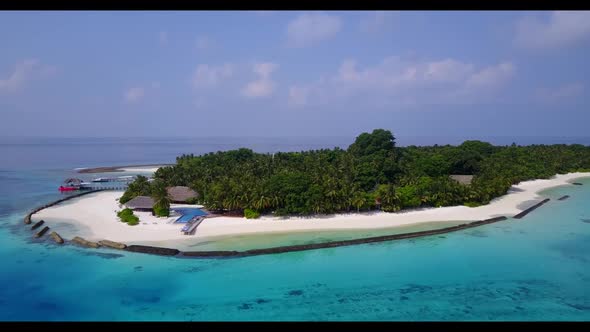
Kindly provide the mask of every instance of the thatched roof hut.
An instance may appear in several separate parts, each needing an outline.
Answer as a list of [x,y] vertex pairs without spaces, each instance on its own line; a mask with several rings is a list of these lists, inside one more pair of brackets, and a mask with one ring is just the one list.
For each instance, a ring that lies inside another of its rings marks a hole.
[[64,184],[69,185],[80,185],[83,181],[81,179],[75,178],[69,178],[65,180],[64,179]]
[[450,175],[451,179],[452,179],[464,185],[469,185],[471,182],[473,178],[473,175]]
[[190,188],[185,186],[175,186],[173,187],[168,187],[167,190],[171,201],[177,203],[183,203],[190,199],[198,197],[198,196],[197,192],[196,192]]
[[151,211],[153,208],[154,203],[154,199],[148,196],[137,196],[126,203],[125,205],[129,208],[133,210],[147,210]]

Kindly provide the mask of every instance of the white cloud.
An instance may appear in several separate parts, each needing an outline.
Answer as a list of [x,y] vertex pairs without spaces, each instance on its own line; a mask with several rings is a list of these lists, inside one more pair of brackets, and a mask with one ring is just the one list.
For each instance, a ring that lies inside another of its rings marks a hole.
[[473,73],[474,69],[474,65],[472,64],[465,63],[451,59],[446,59],[444,60],[431,62],[427,63],[425,73],[426,79],[436,82],[460,82]]
[[232,77],[233,73],[233,65],[228,63],[218,66],[211,66],[207,64],[199,64],[196,69],[193,75],[192,82],[194,88],[212,87],[215,86],[224,80]]
[[23,88],[27,81],[37,77],[46,76],[50,76],[56,73],[57,71],[56,67],[42,64],[38,59],[25,59],[15,65],[13,72],[6,78],[0,78],[0,92],[6,92],[6,93],[18,91],[19,89]]
[[361,19],[359,27],[361,31],[366,32],[373,33],[378,32],[386,28],[389,24],[393,22],[394,16],[396,12],[392,11],[377,11],[372,13]]
[[166,45],[168,42],[168,33],[165,31],[161,31],[160,33],[159,31],[158,37],[160,45]]
[[145,92],[144,88],[140,87],[134,87],[127,90],[124,95],[125,101],[128,103],[134,103],[138,102],[145,96]]
[[319,13],[313,13],[309,14],[302,14],[289,23],[287,29],[287,33],[288,45],[292,47],[303,47],[310,46],[331,38],[337,34],[340,30],[342,25],[340,18],[336,16]]
[[542,20],[537,17],[527,16],[520,19],[517,23],[516,27],[515,42],[522,47],[533,49],[546,49],[570,46],[579,42],[590,40],[590,11],[553,11],[549,16],[548,20]]
[[454,59],[446,59],[431,61],[404,59],[394,56],[383,59],[380,63],[373,66],[362,68],[352,59],[344,60],[336,73],[328,77],[309,84],[292,85],[289,91],[289,104],[293,106],[300,106],[319,102],[326,103],[341,101],[357,96],[362,96],[364,100],[383,103],[384,99],[406,104],[437,103],[447,104],[476,102],[481,98],[490,98],[514,76],[515,66],[509,62],[505,62],[495,65],[477,68],[474,64],[464,62]]
[[254,73],[258,76],[257,80],[250,82],[243,88],[241,92],[243,96],[251,98],[264,97],[270,96],[274,92],[276,84],[271,80],[271,75],[279,66],[273,63],[268,62],[266,63],[258,63],[254,65],[253,69]]
[[571,83],[560,86],[556,88],[544,88],[538,89],[535,96],[537,100],[542,102],[549,103],[562,102],[566,101],[570,101],[583,94],[584,90],[584,85],[578,82],[576,83]]
[[514,73],[515,69],[514,65],[509,62],[504,62],[497,65],[484,68],[475,73],[471,75],[467,81],[467,86],[496,86],[504,82],[512,77]]

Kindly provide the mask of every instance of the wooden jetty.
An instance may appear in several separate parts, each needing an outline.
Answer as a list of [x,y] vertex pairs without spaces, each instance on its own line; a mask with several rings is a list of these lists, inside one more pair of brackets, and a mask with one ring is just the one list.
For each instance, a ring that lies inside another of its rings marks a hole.
[[193,235],[196,231],[197,228],[202,222],[205,218],[201,216],[199,216],[192,219],[183,227],[181,231],[182,231],[184,235]]

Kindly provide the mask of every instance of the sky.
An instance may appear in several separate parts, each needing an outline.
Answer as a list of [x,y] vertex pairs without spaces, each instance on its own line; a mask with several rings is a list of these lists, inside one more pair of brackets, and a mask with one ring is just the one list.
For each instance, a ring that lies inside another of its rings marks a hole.
[[13,12],[0,12],[0,136],[160,137],[205,136],[352,136],[377,128],[389,129],[397,136],[487,135],[494,136],[589,136],[590,118],[590,12],[462,11],[225,11]]

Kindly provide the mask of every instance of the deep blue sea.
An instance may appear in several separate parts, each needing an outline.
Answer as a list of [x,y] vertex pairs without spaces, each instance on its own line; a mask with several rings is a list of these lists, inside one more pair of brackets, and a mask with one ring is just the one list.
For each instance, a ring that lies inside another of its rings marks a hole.
[[[202,153],[245,146],[261,152],[346,147],[352,140],[340,138],[272,139],[259,138],[83,139],[28,139],[0,138],[0,145],[0,291],[0,321],[71,321],[103,320],[138,321],[249,321],[253,320],[292,321],[379,320],[392,321],[548,321],[563,320],[586,321],[590,318],[590,179],[581,180],[583,186],[562,186],[543,192],[553,200],[520,220],[512,219],[447,235],[355,246],[234,259],[184,259],[146,255],[104,249],[92,250],[33,240],[30,228],[23,225],[22,218],[32,207],[60,197],[56,189],[65,177],[76,176],[73,168],[132,164],[171,163],[181,153]],[[567,143],[590,144],[588,138],[529,138],[489,140],[496,144]],[[439,140],[399,138],[400,145],[460,143],[460,139]],[[555,199],[566,194],[572,197],[562,202]]]

